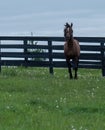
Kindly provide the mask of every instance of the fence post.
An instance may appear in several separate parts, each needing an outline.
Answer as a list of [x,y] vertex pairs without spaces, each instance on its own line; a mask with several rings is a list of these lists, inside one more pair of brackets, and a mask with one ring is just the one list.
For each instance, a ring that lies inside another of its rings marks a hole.
[[24,40],[24,55],[25,55],[24,60],[25,62],[24,61],[24,66],[27,67],[28,58],[27,55],[27,40]]
[[49,57],[49,70],[50,74],[53,74],[53,64],[52,51],[52,41],[48,41],[48,45]]
[[105,60],[104,47],[104,43],[101,43],[101,56],[102,68],[102,76],[105,76]]

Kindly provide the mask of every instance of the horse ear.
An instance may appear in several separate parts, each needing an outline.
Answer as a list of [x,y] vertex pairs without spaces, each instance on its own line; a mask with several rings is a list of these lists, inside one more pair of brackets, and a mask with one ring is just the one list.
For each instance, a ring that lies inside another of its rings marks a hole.
[[67,21],[65,25],[66,27],[70,26]]
[[71,28],[73,25],[73,23],[71,23]]

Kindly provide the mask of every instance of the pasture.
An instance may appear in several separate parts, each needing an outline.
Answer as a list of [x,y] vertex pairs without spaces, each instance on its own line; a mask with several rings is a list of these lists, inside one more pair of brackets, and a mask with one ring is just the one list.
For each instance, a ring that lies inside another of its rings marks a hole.
[[105,128],[105,78],[101,76],[100,70],[83,69],[79,69],[78,74],[79,80],[69,80],[67,68],[63,69],[54,69],[54,75],[50,75],[48,68],[29,68],[17,67],[13,68],[9,67],[3,67],[0,76],[0,130],[104,130]]

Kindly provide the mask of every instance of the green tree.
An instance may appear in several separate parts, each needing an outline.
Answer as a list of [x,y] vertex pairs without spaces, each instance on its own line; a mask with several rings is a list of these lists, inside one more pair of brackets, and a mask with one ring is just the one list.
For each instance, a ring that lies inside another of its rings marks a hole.
[[[28,52],[33,53],[42,53],[46,51],[43,49],[28,49]],[[39,42],[35,41],[32,40],[28,42],[29,45],[33,45],[37,46],[39,44],[37,43]],[[30,60],[39,61],[43,61],[47,59],[45,58],[31,58]],[[33,36],[33,33],[31,31],[31,36]]]

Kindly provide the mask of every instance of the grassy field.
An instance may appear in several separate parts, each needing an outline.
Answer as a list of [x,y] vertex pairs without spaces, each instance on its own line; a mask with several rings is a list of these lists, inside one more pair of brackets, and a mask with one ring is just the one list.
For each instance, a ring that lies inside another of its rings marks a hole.
[[2,71],[0,75],[0,130],[105,130],[105,79],[101,75],[101,70],[79,69],[79,80],[69,80],[68,75],[67,69],[54,69],[54,74],[53,76],[49,74],[49,70],[46,68],[24,68],[21,67],[17,68],[2,68]]

